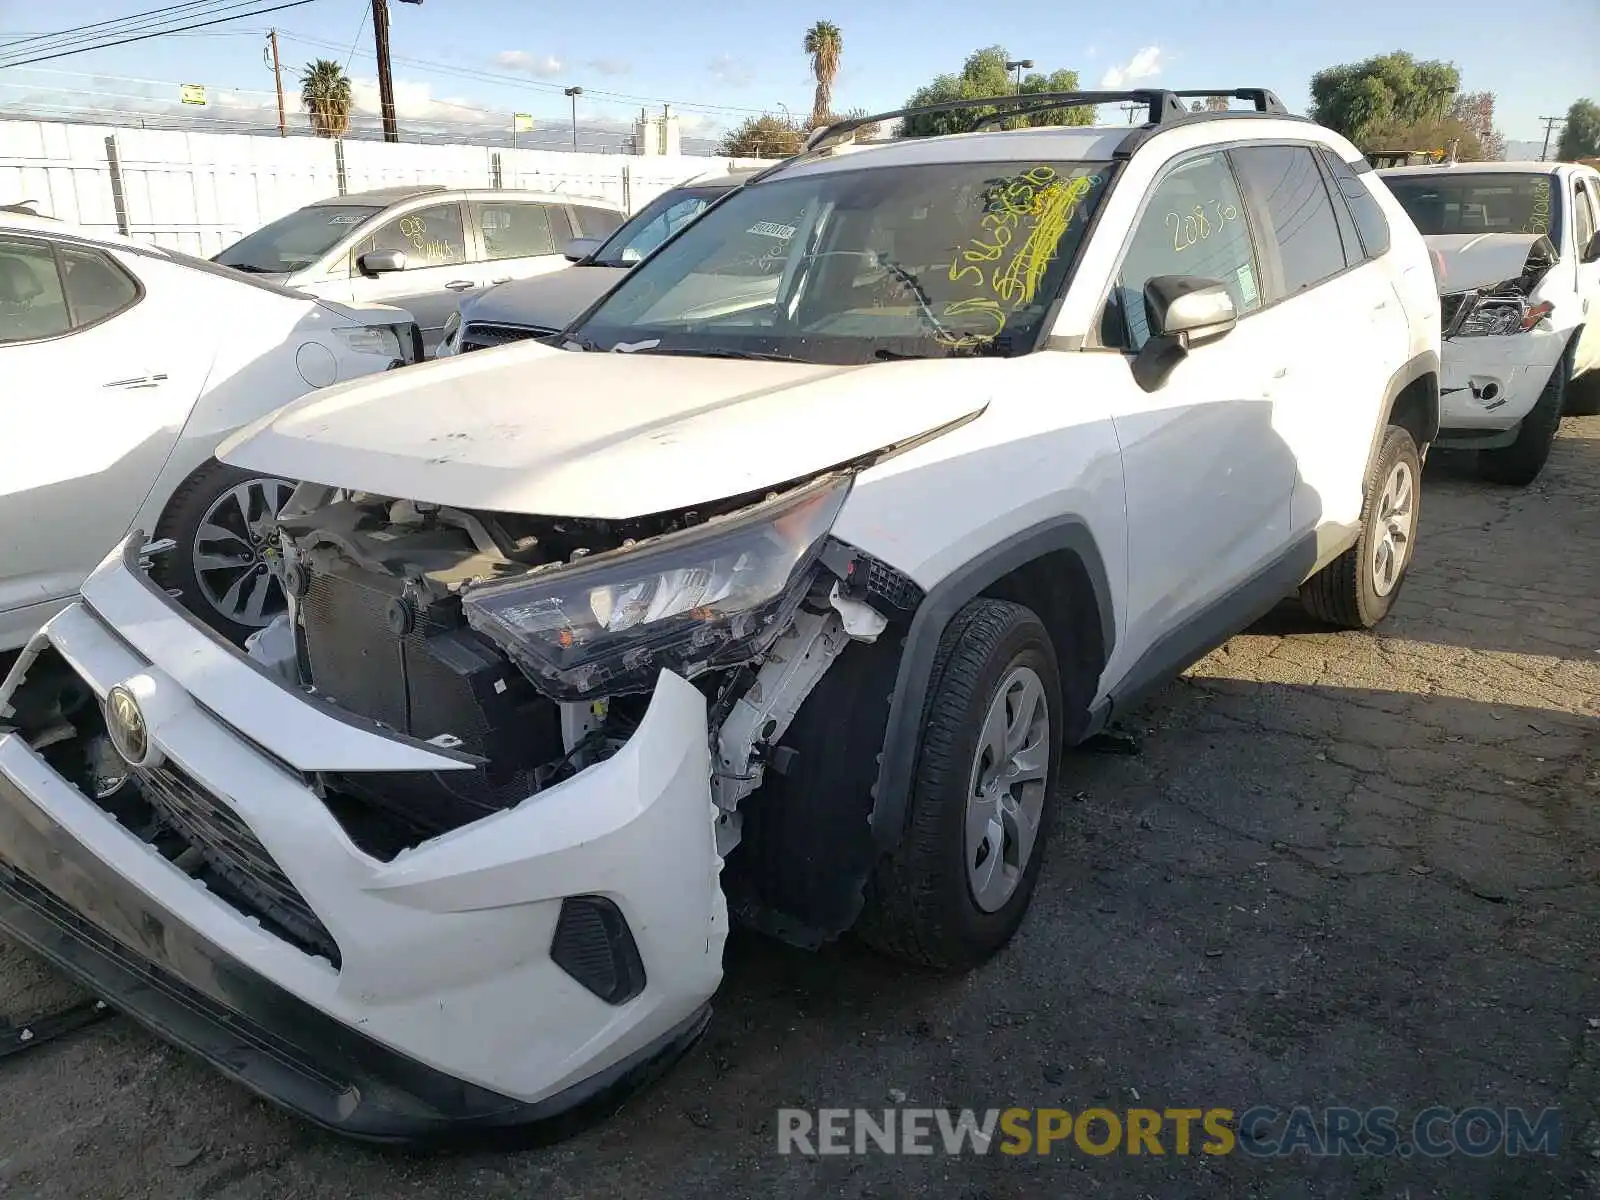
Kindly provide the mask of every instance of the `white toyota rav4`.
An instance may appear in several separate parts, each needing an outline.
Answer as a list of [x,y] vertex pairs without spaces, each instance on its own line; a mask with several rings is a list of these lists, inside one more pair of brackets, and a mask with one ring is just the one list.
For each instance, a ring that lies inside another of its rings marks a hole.
[[[1420,459],[1436,431],[1440,335],[1435,280],[1422,239],[1347,140],[1285,112],[1270,92],[1240,90],[1255,111],[1192,115],[1172,91],[1053,94],[982,102],[1022,111],[1128,100],[1149,106],[1139,128],[1046,127],[856,145],[848,122],[712,207],[559,334],[327,389],[230,438],[224,461],[303,480],[277,518],[290,612],[240,651],[193,622],[146,574],[163,548],[130,537],[25,651],[0,695],[0,925],[119,1007],[304,1117],[357,1137],[418,1140],[515,1125],[604,1104],[690,1044],[707,1022],[730,917],[807,946],[852,929],[886,952],[942,968],[970,968],[1005,945],[1023,917],[1039,871],[1062,752],[1298,587],[1312,613],[1347,628],[1372,625],[1394,602],[1417,532]],[[773,289],[752,295],[750,271],[770,272]]]

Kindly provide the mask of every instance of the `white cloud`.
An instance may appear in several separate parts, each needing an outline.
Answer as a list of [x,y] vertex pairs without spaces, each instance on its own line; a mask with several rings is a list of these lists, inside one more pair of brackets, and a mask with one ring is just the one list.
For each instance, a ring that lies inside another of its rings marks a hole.
[[493,60],[497,65],[531,75],[537,78],[548,78],[558,76],[566,70],[566,64],[560,59],[552,55],[535,55],[519,49],[495,53]]
[[726,53],[714,56],[707,65],[707,70],[716,81],[727,86],[740,87],[748,85],[753,80],[753,72],[746,63]]
[[[505,114],[484,111],[460,99],[435,98],[432,94],[431,85],[425,82],[397,78],[394,82],[394,95],[396,115],[400,120],[460,123],[484,123],[498,126],[505,123]],[[376,79],[352,78],[351,85],[355,113],[367,116],[381,116],[378,83]]]
[[1163,67],[1164,51],[1158,46],[1149,46],[1139,49],[1126,64],[1109,68],[1101,78],[1101,88],[1120,89],[1154,77],[1160,73]]

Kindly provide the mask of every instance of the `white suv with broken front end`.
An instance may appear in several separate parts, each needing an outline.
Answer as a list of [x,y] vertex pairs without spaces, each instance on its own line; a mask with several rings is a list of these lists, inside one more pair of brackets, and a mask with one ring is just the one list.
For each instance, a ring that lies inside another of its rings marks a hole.
[[0,925],[98,992],[258,1091],[322,1124],[357,1136],[414,1140],[533,1121],[606,1101],[689,1044],[706,1023],[730,917],[807,947],[849,930],[916,964],[970,968],[1003,947],[1023,919],[1041,864],[1062,752],[1292,592],[1335,625],[1370,626],[1392,605],[1415,543],[1420,460],[1436,430],[1439,330],[1434,277],[1421,239],[1348,142],[1247,89],[1252,112],[1192,114],[1167,91],[1012,97],[994,104],[1059,107],[1129,100],[1149,108],[1139,128],[1037,128],[856,145],[848,122],[709,209],[554,338],[429,364],[295,403],[222,446],[224,461],[301,479],[275,529],[291,612],[240,652],[188,619],[144,570],[164,549],[130,538],[32,644],[0,693]]
[[1548,458],[1562,412],[1594,412],[1600,397],[1600,172],[1583,165],[1530,162],[1471,162],[1404,167],[1381,172],[1382,178],[1419,229],[1433,254],[1441,292],[1443,335],[1440,448],[1477,450],[1479,472],[1489,480],[1516,485],[1532,483]]

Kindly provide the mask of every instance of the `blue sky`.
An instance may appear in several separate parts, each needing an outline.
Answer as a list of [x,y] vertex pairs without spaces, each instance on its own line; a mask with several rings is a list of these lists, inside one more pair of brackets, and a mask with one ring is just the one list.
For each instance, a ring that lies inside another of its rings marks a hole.
[[[1042,68],[1075,67],[1085,87],[1114,81],[1178,87],[1263,84],[1276,89],[1293,110],[1305,110],[1309,77],[1317,68],[1399,48],[1458,64],[1466,87],[1498,92],[1498,126],[1512,140],[1539,140],[1542,115],[1563,113],[1578,96],[1600,97],[1600,0],[1542,0],[1525,24],[1503,0],[1279,0],[1144,1],[1137,4],[1084,5],[1018,0],[989,7],[947,0],[826,2],[805,13],[750,5],[718,14],[650,0],[616,0],[591,8],[495,0],[426,0],[420,7],[391,1],[392,40],[401,117],[504,123],[512,111],[533,113],[541,125],[564,128],[570,113],[561,86],[582,85],[579,125],[617,128],[644,103],[673,102],[691,131],[711,133],[752,111],[809,110],[811,89],[800,39],[812,19],[831,19],[844,30],[844,54],[835,107],[893,108],[936,73],[955,69],[971,49],[997,42]],[[43,117],[46,108],[118,103],[122,95],[170,103],[179,81],[208,84],[213,103],[193,116],[271,115],[271,72],[263,65],[261,28],[277,23],[287,72],[318,54],[349,61],[361,104],[375,106],[367,0],[318,0],[201,35],[169,37],[0,72],[0,108],[26,101]],[[62,0],[48,6],[0,0],[0,39],[102,20],[153,6],[155,2]]]

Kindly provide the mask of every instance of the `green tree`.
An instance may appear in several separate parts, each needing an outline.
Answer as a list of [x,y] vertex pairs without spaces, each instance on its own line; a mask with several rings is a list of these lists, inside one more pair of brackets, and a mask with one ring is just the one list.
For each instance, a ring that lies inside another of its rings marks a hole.
[[[969,55],[959,73],[938,75],[931,83],[919,89],[905,102],[907,107],[926,106],[959,99],[977,99],[1015,94],[1019,90],[1004,66],[1010,57],[1005,48],[997,45],[975,51]],[[902,136],[931,136],[969,131],[983,117],[998,111],[987,106],[908,118],[902,124]],[[1007,120],[1004,127],[1093,124],[1095,110],[1092,105],[1061,109],[1054,109]],[[1024,94],[1077,90],[1079,80],[1076,71],[1061,69],[1048,74],[1031,73],[1023,79],[1020,91]]]
[[1358,63],[1333,66],[1316,73],[1311,80],[1312,119],[1343,134],[1363,150],[1382,148],[1376,143],[1385,142],[1396,132],[1415,125],[1444,121],[1460,85],[1459,70],[1451,63],[1417,60],[1409,52],[1397,51]]
[[1588,158],[1600,157],[1600,105],[1589,99],[1581,99],[1571,104],[1557,145],[1557,158],[1564,161],[1575,161]]
[[301,101],[309,114],[314,133],[320,138],[340,138],[348,131],[353,104],[351,83],[338,61],[319,59],[307,64],[301,76]]
[[718,147],[717,154],[729,157],[782,158],[798,153],[803,147],[806,134],[799,126],[782,117],[767,114],[748,119],[725,135]]
[[829,21],[818,21],[804,34],[803,51],[810,56],[812,71],[816,84],[810,125],[811,129],[829,122],[831,110],[833,84],[838,74],[842,52],[842,33],[838,26]]

